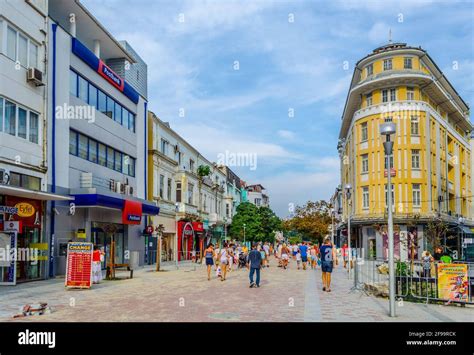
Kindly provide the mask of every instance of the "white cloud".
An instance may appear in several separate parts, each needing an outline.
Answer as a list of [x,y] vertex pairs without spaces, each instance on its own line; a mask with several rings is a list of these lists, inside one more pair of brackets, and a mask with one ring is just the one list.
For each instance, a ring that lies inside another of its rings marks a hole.
[[280,137],[289,140],[293,140],[296,136],[294,132],[287,130],[278,130],[278,132],[277,132]]
[[[371,42],[379,45],[380,44],[388,43],[390,26],[389,26],[385,23],[380,22],[376,22],[371,28],[368,33],[368,37]],[[393,37],[393,28],[392,30],[392,39]]]

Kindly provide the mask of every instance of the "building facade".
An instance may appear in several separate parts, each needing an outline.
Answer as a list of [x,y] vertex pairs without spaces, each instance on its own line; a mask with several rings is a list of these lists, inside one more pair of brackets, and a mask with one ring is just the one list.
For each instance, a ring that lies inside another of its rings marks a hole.
[[[115,264],[128,264],[133,252],[138,252],[140,265],[145,261],[145,241],[143,235],[146,216],[159,213],[156,205],[146,201],[146,123],[147,99],[137,83],[133,86],[116,73],[107,63],[111,63],[116,71],[120,63],[137,64],[136,55],[127,51],[97,20],[80,2],[50,0],[49,5],[49,18],[48,30],[50,47],[48,57],[48,91],[49,123],[47,135],[49,144],[48,153],[48,182],[50,191],[72,196],[74,201],[67,203],[51,203],[48,207],[48,233],[51,237],[50,276],[65,273],[66,248],[68,241],[90,241],[106,250],[103,268],[113,260]],[[112,245],[115,251],[113,259],[111,254]]]
[[[357,246],[366,257],[387,257],[388,246],[386,228],[387,173],[391,174],[395,238],[395,257],[403,260],[411,257],[411,252],[417,258],[428,248],[427,223],[437,218],[449,224],[452,235],[459,235],[458,231],[471,232],[465,227],[472,224],[472,180],[471,176],[472,158],[470,139],[472,125],[469,119],[469,108],[425,50],[402,43],[391,43],[375,50],[356,64],[343,114],[338,146],[341,162],[341,185],[336,193],[340,212],[342,235],[347,236],[347,219],[351,218],[352,246]],[[393,122],[396,126],[396,134],[391,138],[394,142],[393,154],[389,160],[385,159],[382,137],[379,132],[379,125],[385,122]],[[448,250],[459,258],[462,253],[459,240],[446,243]],[[346,193],[347,184],[352,188],[350,198]]]
[[251,203],[258,207],[269,207],[269,198],[265,188],[260,184],[256,184],[254,185],[250,185],[246,186],[247,196],[247,200]]
[[[148,140],[149,144],[148,161],[150,169],[148,175],[148,198],[157,202],[160,208],[160,215],[151,218],[151,225],[156,231],[156,227],[162,225],[163,229],[162,240],[162,261],[176,260],[190,260],[194,256],[199,256],[203,246],[211,241],[218,242],[224,234],[224,196],[226,180],[226,176],[216,165],[205,158],[193,147],[170,127],[169,123],[161,121],[154,113],[149,112],[148,118],[149,130]],[[204,177],[199,177],[198,172],[199,166],[209,166],[211,175]]]

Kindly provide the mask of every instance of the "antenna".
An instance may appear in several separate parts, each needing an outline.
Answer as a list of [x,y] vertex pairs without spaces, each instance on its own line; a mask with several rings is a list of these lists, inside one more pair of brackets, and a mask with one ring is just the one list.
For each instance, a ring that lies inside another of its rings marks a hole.
[[392,31],[390,27],[389,30],[389,41],[388,41],[391,45],[392,43]]

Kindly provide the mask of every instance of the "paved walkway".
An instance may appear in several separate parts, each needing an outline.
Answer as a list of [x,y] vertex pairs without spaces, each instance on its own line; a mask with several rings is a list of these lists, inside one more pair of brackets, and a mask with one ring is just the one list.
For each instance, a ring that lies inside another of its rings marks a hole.
[[[341,266],[335,267],[331,294],[321,290],[321,270],[297,270],[294,261],[286,271],[277,267],[273,258],[268,269],[263,269],[261,287],[252,289],[248,288],[248,273],[246,269],[232,271],[225,282],[216,279],[214,273],[211,281],[207,280],[205,266],[193,264],[182,265],[178,270],[172,265],[165,266],[165,271],[157,273],[147,268],[136,271],[133,280],[105,281],[89,290],[65,290],[63,278],[23,284],[16,286],[0,287],[0,321],[69,321],[73,322],[92,321],[185,321],[192,322],[215,321],[241,321],[246,322],[279,321],[341,321],[345,322],[358,321],[431,321],[474,321],[474,309],[470,307],[445,306],[405,303],[397,309],[397,319],[388,318],[388,303],[386,299],[372,297],[360,292],[350,293],[351,282]],[[24,304],[46,302],[54,309],[52,314],[11,320]]]

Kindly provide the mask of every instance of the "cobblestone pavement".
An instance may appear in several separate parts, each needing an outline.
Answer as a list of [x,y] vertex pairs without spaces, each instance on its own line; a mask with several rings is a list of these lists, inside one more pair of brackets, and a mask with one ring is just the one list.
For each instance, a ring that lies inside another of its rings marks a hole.
[[[474,309],[470,307],[447,306],[417,304],[405,302],[402,307],[398,307],[396,319],[388,317],[388,303],[386,299],[372,297],[360,292],[350,293],[351,282],[342,266],[336,267],[333,273],[332,293],[323,292],[321,288],[321,270],[296,270],[295,262],[291,262],[290,268],[286,270],[277,267],[273,258],[269,267],[262,271],[261,287],[250,289],[247,270],[233,270],[225,281],[218,280],[213,272],[211,281],[207,280],[205,266],[190,264],[181,265],[178,270],[172,265],[165,266],[165,271],[157,273],[148,268],[136,271],[133,280],[105,281],[89,290],[65,290],[62,278],[0,288],[0,321],[68,321],[72,322],[93,321],[186,321],[190,322],[219,321],[259,322],[264,321],[284,322],[289,321],[340,321],[344,322],[359,321],[431,321],[474,321]],[[26,303],[47,302],[53,309],[52,314],[15,319],[10,318]]]

